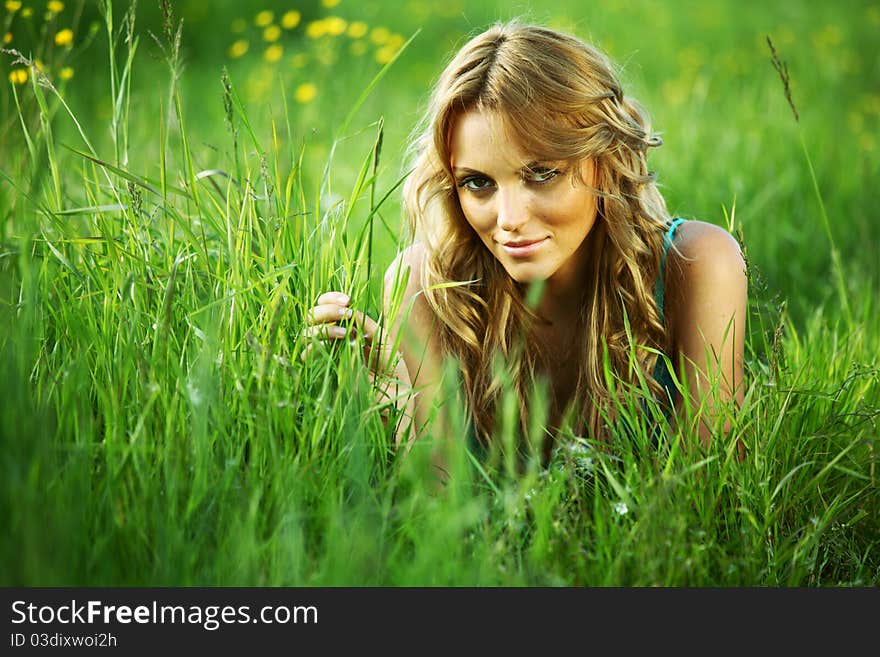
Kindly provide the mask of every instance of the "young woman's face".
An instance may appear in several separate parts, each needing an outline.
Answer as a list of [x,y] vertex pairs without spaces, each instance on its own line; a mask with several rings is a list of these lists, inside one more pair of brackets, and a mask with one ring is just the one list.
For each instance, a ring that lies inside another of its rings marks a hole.
[[541,280],[565,285],[575,283],[585,256],[587,237],[596,221],[597,198],[581,181],[594,186],[594,171],[590,159],[575,169],[564,163],[537,160],[506,135],[501,119],[494,113],[470,111],[457,118],[451,134],[451,165],[455,179],[459,202],[467,221],[514,280],[524,283]]

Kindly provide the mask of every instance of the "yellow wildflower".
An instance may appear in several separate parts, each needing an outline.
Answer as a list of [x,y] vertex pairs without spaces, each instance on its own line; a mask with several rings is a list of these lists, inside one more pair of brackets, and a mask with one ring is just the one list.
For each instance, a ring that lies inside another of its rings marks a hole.
[[282,17],[281,22],[282,26],[286,29],[292,29],[299,25],[301,18],[301,13],[296,10],[292,10],[286,12]]
[[367,24],[361,21],[353,21],[349,26],[347,32],[348,36],[354,38],[360,38],[366,35],[368,30]]
[[359,40],[351,43],[350,48],[350,53],[356,56],[361,56],[365,54],[367,49],[367,45],[363,40]]
[[390,32],[387,28],[383,27],[377,27],[372,30],[370,37],[371,41],[378,45],[382,45],[388,40],[390,36]]
[[388,46],[383,46],[376,51],[375,56],[376,61],[381,64],[386,64],[392,60],[397,51],[397,50]]
[[39,71],[44,72],[45,68],[44,63],[38,58],[34,60],[34,65]]
[[[18,0],[7,0],[5,3],[6,10],[10,13],[14,13],[18,11],[21,7],[22,3]],[[11,73],[10,78],[11,80]]]
[[255,20],[255,24],[259,27],[265,27],[271,24],[274,18],[274,13],[269,10],[262,10],[256,15]]
[[236,18],[231,24],[231,31],[234,33],[240,33],[244,32],[247,27],[247,23],[244,19],[240,18]]
[[21,16],[24,18],[28,18],[29,17],[33,14],[33,10],[29,7],[24,7],[21,12]]
[[60,13],[64,8],[64,3],[57,0],[50,0],[47,4],[47,10],[52,13]]
[[4,44],[8,44],[12,41],[13,37],[12,33],[8,32],[6,32],[3,38],[3,42]]
[[332,8],[336,6],[340,3],[340,0],[322,0],[321,4],[326,8]]
[[272,63],[276,62],[280,60],[283,54],[283,47],[277,44],[273,44],[267,48],[264,52],[264,59],[268,62]]
[[73,77],[74,71],[72,67],[63,67],[59,72],[59,76],[61,80],[68,80]]
[[291,64],[296,68],[304,68],[308,61],[308,57],[302,53],[298,53],[293,56],[291,60]]
[[276,25],[270,25],[264,29],[263,34],[263,39],[268,42],[275,42],[280,38],[281,34],[281,28]]
[[323,20],[317,20],[309,23],[306,29],[306,35],[310,38],[317,39],[323,36],[327,33],[326,24]]
[[294,95],[297,102],[302,103],[307,103],[313,100],[317,94],[317,89],[315,85],[311,83],[303,83],[298,86]]
[[22,85],[26,83],[28,76],[27,69],[21,68],[11,70],[9,76],[9,80],[15,84]]
[[385,45],[389,47],[394,49],[398,49],[404,44],[406,40],[402,35],[398,34],[393,34],[389,36],[388,40]]
[[73,33],[71,29],[65,28],[56,33],[55,37],[55,41],[56,45],[63,46],[70,45],[73,40]]
[[338,36],[344,33],[347,27],[347,21],[340,17],[336,16],[330,16],[325,19],[326,31],[332,36]]
[[249,45],[248,41],[243,39],[239,39],[234,42],[230,47],[228,53],[230,57],[235,58],[239,58],[243,56],[249,49]]

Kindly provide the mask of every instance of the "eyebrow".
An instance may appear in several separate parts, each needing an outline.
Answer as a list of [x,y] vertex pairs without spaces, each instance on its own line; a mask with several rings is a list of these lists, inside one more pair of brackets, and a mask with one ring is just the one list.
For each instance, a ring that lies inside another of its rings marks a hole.
[[[558,168],[558,163],[551,161],[539,161],[535,160],[523,165],[519,170],[522,172],[525,171],[532,171],[538,168]],[[481,171],[467,167],[454,167],[452,171],[454,175],[473,174],[488,175]]]

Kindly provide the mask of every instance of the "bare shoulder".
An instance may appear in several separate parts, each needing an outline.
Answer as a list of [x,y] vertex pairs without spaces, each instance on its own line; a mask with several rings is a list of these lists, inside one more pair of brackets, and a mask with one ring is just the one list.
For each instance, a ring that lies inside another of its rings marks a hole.
[[668,324],[680,349],[688,342],[694,343],[686,348],[692,351],[702,349],[696,338],[711,333],[709,326],[714,323],[723,328],[734,315],[740,322],[745,314],[747,291],[746,265],[738,242],[727,230],[711,223],[691,220],[680,224],[668,254],[666,277],[667,302],[665,311]]
[[421,271],[426,255],[426,250],[422,242],[416,242],[400,252],[390,264],[385,273],[385,283],[393,282],[403,277],[417,281],[420,279]]
[[707,222],[692,220],[680,224],[676,231],[673,246],[669,251],[668,258],[671,265],[670,275],[681,277],[679,282],[685,284],[698,284],[703,282],[722,287],[725,282],[734,283],[745,277],[745,263],[739,243],[728,231],[721,227]]
[[384,285],[385,309],[389,309],[389,304],[394,305],[394,301],[414,302],[413,298],[422,291],[422,269],[427,256],[425,246],[420,242],[416,242],[399,253],[387,268],[384,277]]
[[402,250],[385,271],[384,282],[383,305],[384,314],[397,326],[406,326],[418,335],[421,342],[430,344],[434,315],[423,293],[422,272],[428,256],[426,247],[419,241]]

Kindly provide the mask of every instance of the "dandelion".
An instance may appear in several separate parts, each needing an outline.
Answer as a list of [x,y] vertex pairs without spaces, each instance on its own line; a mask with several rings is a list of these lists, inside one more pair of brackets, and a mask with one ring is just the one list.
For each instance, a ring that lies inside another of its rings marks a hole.
[[8,32],[6,32],[3,38],[3,42],[4,44],[8,44],[12,41],[13,37],[12,33]]
[[340,2],[340,0],[322,0],[321,3],[325,8],[332,8],[337,6]]
[[236,18],[231,24],[231,31],[236,34],[244,32],[247,27],[247,22],[241,18]]
[[232,44],[229,49],[229,56],[233,58],[239,58],[243,56],[249,49],[249,45],[248,41],[243,39],[239,39]]
[[614,512],[621,516],[628,514],[628,507],[626,503],[622,501],[619,501],[614,504],[612,508],[613,508]]
[[7,0],[5,3],[6,10],[10,13],[14,13],[18,11],[21,7],[21,2],[18,0]]
[[305,67],[308,61],[308,57],[302,53],[297,53],[292,57],[291,62],[292,66],[296,68],[301,68]]
[[29,7],[24,7],[21,12],[21,16],[24,18],[28,18],[32,16],[33,12],[33,10]]
[[405,42],[405,38],[399,34],[393,34],[389,36],[388,40],[385,45],[395,49],[399,49]]
[[57,32],[54,38],[56,45],[62,46],[66,46],[71,44],[73,40],[73,34],[72,29],[66,28]]
[[376,51],[375,56],[376,61],[380,64],[386,64],[390,62],[394,57],[397,51],[397,50],[388,46],[383,46]]
[[300,103],[307,103],[313,100],[317,94],[317,87],[312,83],[303,83],[298,86],[294,94],[295,100]]
[[269,10],[261,10],[255,17],[255,24],[259,27],[265,27],[271,24],[274,18],[274,13]]
[[59,76],[61,80],[68,80],[72,78],[74,74],[74,71],[72,67],[63,67],[59,72]]
[[9,79],[12,83],[16,84],[21,85],[25,84],[28,78],[27,69],[21,68],[11,70],[9,75]]
[[390,32],[387,28],[383,27],[377,27],[372,30],[370,37],[371,41],[377,45],[381,45],[387,42],[390,36]]
[[301,13],[296,10],[292,10],[286,12],[282,17],[281,22],[282,26],[286,29],[292,29],[298,26],[301,20]]
[[326,23],[322,20],[317,20],[309,23],[306,29],[306,36],[312,39],[318,39],[326,34]]
[[367,49],[367,44],[362,41],[356,41],[350,44],[350,51],[352,55],[358,56],[362,56],[366,53]]
[[368,30],[367,24],[361,21],[353,21],[349,26],[347,32],[348,36],[355,39],[363,37],[367,34]]
[[64,4],[58,0],[50,0],[47,4],[47,8],[48,12],[56,14],[62,12],[64,8]]
[[275,42],[280,38],[281,34],[281,28],[276,25],[270,25],[264,29],[263,34],[263,39],[267,42]]
[[275,44],[265,49],[263,57],[267,62],[274,63],[280,60],[283,54],[283,46]]
[[336,16],[330,16],[325,19],[325,26],[326,32],[332,36],[339,36],[345,32],[348,24],[343,18]]

